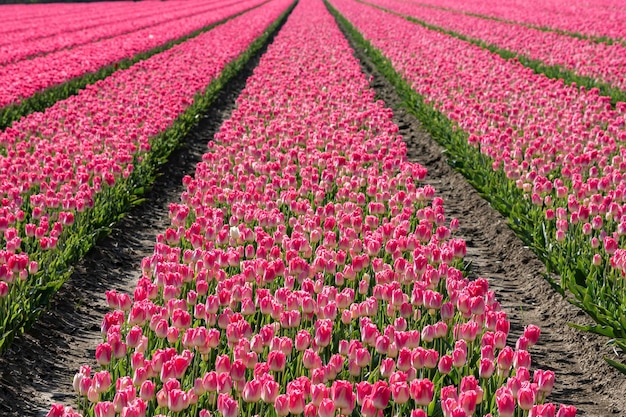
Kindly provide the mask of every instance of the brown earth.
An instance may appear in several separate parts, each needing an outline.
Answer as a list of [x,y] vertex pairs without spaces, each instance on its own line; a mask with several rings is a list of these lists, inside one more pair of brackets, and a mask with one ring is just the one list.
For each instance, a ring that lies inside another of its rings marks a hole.
[[567,301],[555,291],[544,277],[547,273],[545,266],[538,258],[507,225],[507,219],[492,207],[466,180],[447,163],[444,151],[421,126],[420,122],[408,111],[392,85],[375,68],[364,52],[357,48],[355,52],[364,73],[373,77],[371,86],[385,103],[394,110],[394,122],[398,125],[408,147],[409,159],[426,167],[429,172],[424,182],[433,186],[443,199],[447,217],[459,219],[460,228],[457,236],[464,239],[467,245],[466,261],[471,265],[471,277],[486,277],[511,321],[511,334],[508,343],[514,343],[527,324],[536,324],[542,329],[539,344],[529,349],[533,359],[533,369],[552,369],[556,376],[555,390],[548,398],[550,402],[574,405],[579,409],[578,415],[588,417],[626,416],[626,376],[618,372],[603,360],[604,355],[615,359],[615,352],[607,344],[607,338],[574,329],[568,323],[586,325],[594,323],[584,312]]

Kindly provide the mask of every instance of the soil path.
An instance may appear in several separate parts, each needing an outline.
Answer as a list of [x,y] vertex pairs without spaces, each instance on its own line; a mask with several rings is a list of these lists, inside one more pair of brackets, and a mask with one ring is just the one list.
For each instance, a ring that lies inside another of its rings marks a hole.
[[545,266],[523,243],[507,225],[507,219],[490,206],[468,182],[448,165],[443,150],[421,126],[419,121],[408,111],[392,85],[379,73],[363,51],[357,49],[355,55],[361,62],[363,72],[373,77],[371,84],[379,98],[394,110],[394,120],[407,143],[409,159],[426,167],[429,171],[424,183],[432,185],[443,199],[447,218],[459,218],[460,228],[458,235],[468,243],[466,261],[471,262],[471,276],[486,277],[511,321],[511,334],[508,342],[514,344],[527,324],[536,324],[542,328],[539,344],[530,349],[533,360],[533,369],[552,369],[556,376],[555,390],[547,399],[552,402],[574,405],[579,409],[578,415],[588,417],[626,416],[626,377],[603,361],[603,356],[616,357],[611,348],[606,346],[608,339],[571,328],[567,323],[592,324],[591,318],[561,297],[544,278]]
[[105,300],[105,291],[114,289],[132,294],[141,269],[141,259],[152,254],[157,234],[163,232],[169,225],[169,203],[178,201],[183,190],[182,176],[194,174],[196,165],[206,151],[206,146],[223,122],[229,118],[235,106],[235,101],[266,48],[265,46],[249,61],[244,70],[228,83],[202,120],[188,135],[182,148],[173,153],[161,170],[161,174],[141,205],[136,207],[114,226],[111,234],[100,242],[76,267],[72,276],[55,297],[49,309],[43,313],[31,330],[16,339],[9,350],[0,359],[0,417],[45,416],[53,403],[72,405],[77,397],[72,388],[73,377],[82,364],[94,364],[95,347],[102,341],[100,330],[101,320],[109,309]]

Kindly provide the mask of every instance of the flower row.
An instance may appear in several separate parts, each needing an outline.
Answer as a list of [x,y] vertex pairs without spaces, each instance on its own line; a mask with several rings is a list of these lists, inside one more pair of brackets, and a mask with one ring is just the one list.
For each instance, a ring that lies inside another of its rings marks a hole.
[[[170,204],[171,226],[158,236],[153,255],[142,260],[142,275],[132,295],[110,291],[105,294],[111,310],[102,321],[103,341],[96,349],[97,370],[84,365],[73,379],[82,413],[99,417],[172,415],[269,416],[305,415],[325,417],[356,414],[367,416],[404,415],[485,416],[489,415],[574,416],[576,409],[544,402],[554,386],[554,373],[531,369],[530,349],[541,335],[538,326],[528,326],[513,347],[508,344],[510,324],[485,279],[467,280],[457,268],[465,254],[465,242],[453,236],[459,221],[446,219],[443,203],[431,186],[419,186],[427,171],[421,166],[407,161],[406,149],[388,108],[376,100],[350,46],[320,0],[301,0],[261,60],[238,100],[238,107],[215,136],[192,178],[186,176],[180,202]],[[75,411],[56,404],[48,416],[76,416]]]
[[149,27],[134,32],[69,49],[62,50],[28,60],[20,61],[0,67],[0,107],[16,104],[38,92],[92,72],[96,72],[103,66],[111,65],[175,40],[260,4],[263,0],[249,0],[234,4],[225,0],[216,4],[217,8],[209,8],[200,13],[188,16],[153,27]]
[[487,171],[480,174],[485,193],[495,195],[507,204],[502,206],[520,227],[531,244],[562,277],[561,285],[571,290],[596,320],[611,330],[605,331],[599,326],[595,330],[619,339],[626,339],[626,309],[621,267],[614,269],[616,250],[626,244],[626,183],[624,179],[626,164],[621,144],[626,140],[626,104],[619,103],[612,109],[608,97],[600,96],[596,90],[585,91],[536,74],[514,61],[508,61],[479,47],[409,22],[404,19],[351,0],[335,0],[338,10],[377,48],[389,59],[397,72],[427,104],[443,114],[455,125],[450,131],[463,131],[465,141],[457,151],[467,161],[474,157],[472,146],[489,159],[474,165]]
[[611,45],[594,42],[552,32],[543,31],[515,24],[476,17],[422,6],[400,0],[376,0],[372,3],[390,10],[410,16],[425,22],[498,47],[551,66],[557,66],[611,85],[626,90],[626,77],[623,70],[626,65],[626,46],[616,43]]
[[626,41],[626,12],[619,1],[609,2],[603,5],[596,2],[573,2],[565,0],[518,2],[502,2],[495,0],[442,0],[435,3],[427,2],[421,3],[492,17],[553,30],[570,32],[574,34],[599,38],[609,38]]
[[[156,8],[146,7],[140,9],[135,6],[135,10],[124,13],[122,8],[115,16],[94,14],[95,10],[88,11],[87,15],[72,16],[78,25],[72,25],[70,21],[61,20],[56,23],[54,17],[43,26],[40,22],[30,30],[26,27],[7,33],[2,33],[2,38],[0,46],[0,66],[28,58],[98,41],[103,39],[126,35],[143,29],[152,28],[170,21],[213,10],[228,2],[214,2],[207,5],[194,2],[185,3],[178,8],[172,9],[170,4],[156,3]],[[144,5],[150,3],[135,3]]]
[[[79,4],[72,7],[67,4],[61,4],[52,8],[36,4],[2,4],[2,11],[0,33],[9,36],[17,32],[23,32],[22,39],[31,39],[44,37],[52,35],[57,35],[65,31],[74,31],[89,28],[93,22],[106,21],[114,21],[121,18],[125,15],[134,15],[138,10],[146,8],[146,5],[126,3],[98,4],[91,5]],[[151,7],[155,9],[163,7],[153,3]],[[7,41],[13,41],[18,39],[8,37]],[[0,42],[5,45],[5,37]],[[42,25],[44,21],[49,24]]]
[[[106,210],[94,206],[100,195],[130,177],[137,166],[142,166],[156,136],[168,130],[193,103],[196,96],[204,93],[208,86],[221,75],[225,67],[243,54],[288,7],[288,0],[273,1],[155,56],[88,87],[77,95],[56,104],[43,113],[35,113],[21,120],[0,134],[0,141],[4,153],[0,157],[2,207],[0,211],[0,244],[0,310],[3,315],[12,315],[14,302],[24,302],[29,287],[42,285],[42,268],[47,279],[55,279],[56,270],[47,270],[65,250],[64,241],[76,235],[89,233],[90,222],[107,216]],[[22,327],[4,316],[2,334],[8,329],[3,326]],[[130,182],[127,192],[134,191]],[[25,304],[20,312],[28,309]]]

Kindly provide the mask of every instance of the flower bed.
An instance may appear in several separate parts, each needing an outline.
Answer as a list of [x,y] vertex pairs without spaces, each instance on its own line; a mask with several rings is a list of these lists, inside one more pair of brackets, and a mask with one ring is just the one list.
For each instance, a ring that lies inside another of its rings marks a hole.
[[230,4],[232,0],[214,1],[208,4],[202,4],[192,1],[173,9],[169,3],[152,3],[157,8],[138,8],[137,5],[150,3],[123,3],[115,15],[101,15],[98,6],[91,9],[86,9],[81,13],[72,15],[72,21],[62,14],[57,20],[52,15],[43,26],[40,22],[31,28],[26,27],[20,28],[23,24],[17,25],[19,29],[14,30],[9,33],[0,32],[0,66],[28,58],[78,46],[108,38],[127,35],[142,29],[151,28],[168,22],[208,11],[212,11]]
[[449,0],[442,0],[435,3],[421,1],[421,3],[437,7],[443,7],[510,21],[533,25],[544,30],[563,31],[567,34],[579,37],[587,37],[612,43],[616,39],[623,43],[626,39],[626,28],[623,24],[626,20],[626,13],[620,3],[614,2],[603,5],[597,2],[575,3],[565,0],[555,0],[548,4],[543,1],[517,2],[502,2],[495,0],[471,0],[467,1]]
[[32,322],[51,294],[61,285],[68,273],[68,265],[87,250],[100,227],[105,227],[126,209],[136,193],[149,183],[156,165],[170,152],[215,96],[225,79],[231,77],[268,35],[265,31],[288,7],[289,1],[281,0],[271,2],[214,29],[103,80],[41,113],[33,114],[0,133],[0,142],[4,154],[0,158],[3,205],[0,211],[1,244],[0,289],[0,348],[6,347],[12,337]]
[[[388,109],[376,99],[345,38],[320,0],[303,0],[296,8],[248,81],[230,120],[224,123],[192,177],[186,177],[180,201],[170,204],[171,226],[157,237],[154,254],[142,261],[142,275],[132,296],[112,291],[105,293],[111,310],[102,321],[103,342],[95,349],[96,369],[84,365],[73,380],[83,415],[107,416],[122,415],[276,416],[399,415],[416,417],[430,415],[456,416],[575,415],[575,408],[544,402],[554,384],[553,372],[537,370],[531,375],[529,350],[541,334],[537,326],[528,326],[513,348],[507,345],[510,324],[484,279],[469,282],[458,269],[465,252],[465,242],[453,236],[459,221],[446,219],[443,202],[432,187],[419,185],[427,170],[407,161],[406,147]],[[77,416],[75,411],[56,404],[48,416]]]
[[609,98],[598,95],[597,90],[582,91],[536,74],[521,65],[449,36],[420,27],[401,18],[349,0],[338,0],[333,3],[389,61],[379,57],[379,62],[388,69],[388,75],[412,102],[420,118],[449,149],[453,161],[483,193],[490,198],[494,206],[508,215],[512,226],[545,261],[550,271],[561,274],[560,285],[576,297],[575,303],[585,309],[599,324],[588,329],[610,337],[623,347],[626,340],[626,311],[620,246],[625,247],[624,187],[622,178],[625,168],[620,144],[626,139],[624,129],[626,106],[621,102],[612,110]]
[[158,53],[187,38],[210,28],[217,23],[263,3],[263,0],[248,0],[243,2],[211,10],[151,28],[147,28],[128,34],[88,44],[0,67],[0,127],[5,127],[26,114],[36,111],[42,111],[56,102],[76,93],[87,85],[104,78],[120,68],[126,68],[138,61]]
[[419,6],[405,1],[387,0],[376,0],[370,3],[420,20],[426,23],[433,25],[514,53],[531,60],[537,60],[549,66],[555,66],[598,81],[610,84],[626,91],[626,77],[623,70],[626,65],[626,47],[618,43],[610,45],[576,38],[558,33],[543,31],[515,24],[480,18],[459,13]]

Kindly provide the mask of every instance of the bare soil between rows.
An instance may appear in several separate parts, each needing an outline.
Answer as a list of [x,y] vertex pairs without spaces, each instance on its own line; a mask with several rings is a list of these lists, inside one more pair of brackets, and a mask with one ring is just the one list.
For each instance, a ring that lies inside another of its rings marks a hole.
[[604,355],[615,359],[615,352],[607,344],[608,338],[574,329],[568,323],[583,325],[592,324],[592,320],[581,310],[570,303],[554,290],[544,277],[547,273],[545,266],[539,259],[507,225],[507,219],[495,209],[456,171],[447,162],[444,149],[423,129],[419,120],[409,112],[393,86],[375,67],[364,52],[348,37],[364,73],[372,77],[371,86],[381,100],[394,110],[394,119],[407,145],[409,159],[426,167],[429,171],[424,182],[433,186],[437,196],[443,198],[447,218],[459,218],[460,228],[457,236],[465,240],[467,245],[466,261],[471,263],[470,276],[486,278],[512,323],[509,344],[514,344],[526,325],[535,324],[541,327],[541,336],[538,344],[530,349],[534,369],[552,369],[556,377],[555,389],[546,401],[571,405],[578,407],[578,415],[588,417],[626,416],[626,377],[603,361]]
[[[549,401],[576,405],[581,416],[626,416],[626,378],[605,363],[601,357],[614,355],[605,338],[573,329],[567,323],[589,324],[591,319],[555,292],[543,277],[545,267],[511,230],[502,216],[470,186],[464,178],[447,164],[444,152],[421,127],[419,122],[406,110],[394,89],[374,68],[362,52],[356,51],[364,72],[373,76],[372,86],[379,97],[394,109],[394,119],[407,143],[409,158],[428,168],[427,183],[435,187],[438,195],[444,199],[447,217],[460,219],[459,235],[467,241],[468,253],[466,259],[471,262],[473,276],[487,277],[512,322],[511,344],[529,323],[541,325],[542,334],[539,344],[532,348],[533,368],[553,369],[556,374],[556,385]],[[32,329],[15,340],[11,347],[0,359],[0,416],[44,416],[54,402],[71,406],[76,398],[72,388],[72,378],[82,364],[92,364],[96,345],[101,341],[100,323],[108,308],[103,294],[110,289],[131,292],[139,275],[141,259],[152,254],[156,235],[169,226],[168,204],[178,200],[182,190],[182,176],[193,173],[209,141],[235,108],[235,101],[261,56],[259,52],[242,73],[228,84],[210,110],[188,137],[184,147],[172,156],[143,204],[133,209],[114,228],[110,236],[104,239],[77,265],[73,274]]]

